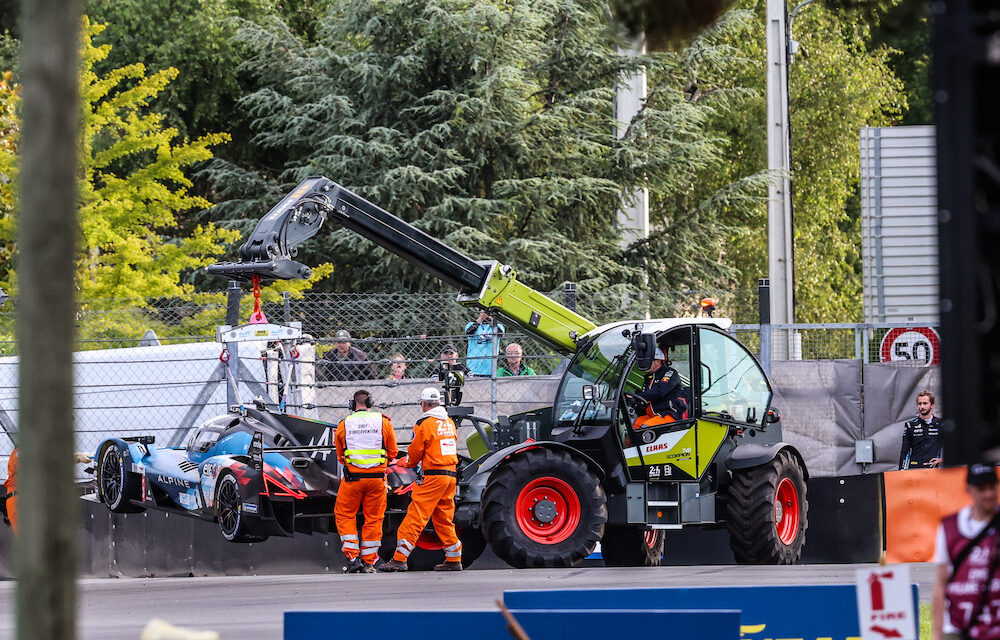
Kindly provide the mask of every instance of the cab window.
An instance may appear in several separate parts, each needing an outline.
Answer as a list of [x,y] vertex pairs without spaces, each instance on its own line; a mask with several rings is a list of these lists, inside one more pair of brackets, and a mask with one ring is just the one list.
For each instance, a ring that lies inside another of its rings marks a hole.
[[725,334],[711,329],[701,328],[699,332],[700,351],[701,409],[703,415],[716,416],[741,422],[760,423],[771,400],[772,392],[766,377],[753,355],[736,340]]

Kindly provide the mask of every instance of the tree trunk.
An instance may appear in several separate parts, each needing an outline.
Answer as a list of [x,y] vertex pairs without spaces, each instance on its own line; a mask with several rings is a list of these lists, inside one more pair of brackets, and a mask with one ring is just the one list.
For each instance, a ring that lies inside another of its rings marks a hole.
[[17,639],[22,640],[74,639],[75,635],[76,532],[78,527],[78,501],[73,482],[74,423],[73,418],[74,260],[77,237],[77,170],[80,108],[78,95],[79,55],[82,9],[80,0],[22,0],[23,47],[22,52],[23,89],[20,188],[17,332],[20,359],[19,422],[19,537],[16,544],[15,563],[17,579]]

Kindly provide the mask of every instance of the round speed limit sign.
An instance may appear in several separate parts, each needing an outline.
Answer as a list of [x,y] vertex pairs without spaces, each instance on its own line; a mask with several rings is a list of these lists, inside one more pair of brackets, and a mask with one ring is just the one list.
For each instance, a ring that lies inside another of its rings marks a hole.
[[881,362],[908,361],[925,365],[935,365],[940,364],[940,337],[934,329],[929,327],[912,327],[910,328],[893,328],[883,337],[880,347]]

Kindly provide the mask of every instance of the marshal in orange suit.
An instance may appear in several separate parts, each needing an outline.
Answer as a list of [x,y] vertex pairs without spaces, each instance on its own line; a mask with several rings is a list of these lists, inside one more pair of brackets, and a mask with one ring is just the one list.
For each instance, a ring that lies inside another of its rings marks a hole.
[[417,539],[429,520],[433,523],[435,531],[444,545],[445,561],[435,567],[436,571],[461,571],[462,546],[457,536],[454,524],[455,496],[457,481],[457,428],[442,405],[440,392],[434,388],[425,388],[419,399],[424,413],[414,426],[413,439],[408,448],[406,458],[398,464],[407,467],[422,466],[423,480],[413,491],[407,513],[397,532],[397,545],[393,558],[379,568],[384,571],[407,571],[406,562],[415,545]]
[[[348,561],[345,571],[351,573],[374,573],[382,536],[382,528],[387,502],[387,488],[385,480],[387,461],[395,458],[398,452],[396,436],[389,418],[376,411],[371,411],[372,399],[369,391],[357,390],[349,404],[352,414],[338,424],[334,439],[338,459],[344,468],[344,476],[339,488],[335,508],[336,526],[341,539],[343,552]],[[357,522],[358,508],[362,510],[364,521],[359,541]]]

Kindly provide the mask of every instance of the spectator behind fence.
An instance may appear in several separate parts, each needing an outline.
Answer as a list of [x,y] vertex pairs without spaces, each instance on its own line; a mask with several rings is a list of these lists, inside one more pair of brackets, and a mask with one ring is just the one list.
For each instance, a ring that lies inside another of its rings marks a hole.
[[391,356],[390,373],[387,379],[392,380],[401,380],[410,378],[411,376],[406,373],[407,365],[405,357],[402,353],[396,353]]
[[468,369],[473,375],[482,376],[490,376],[493,370],[492,361],[498,354],[493,345],[495,336],[497,340],[497,346],[506,329],[503,324],[498,322],[492,327],[493,318],[485,310],[481,310],[476,320],[467,324],[465,328],[468,339],[467,359]]
[[335,333],[336,346],[323,355],[322,366],[317,367],[319,380],[339,381],[372,380],[377,378],[374,365],[369,361],[366,353],[360,349],[351,345],[351,336],[348,331],[341,329]]
[[916,400],[918,413],[915,418],[905,423],[899,464],[899,469],[924,468],[935,468],[941,466],[943,451],[943,437],[941,433],[941,419],[933,414],[935,403],[935,396],[930,390],[923,390],[918,393]]
[[469,369],[464,365],[458,362],[458,352],[456,347],[450,343],[445,345],[441,352],[439,363],[434,374],[431,378],[433,380],[442,381],[444,377],[443,372],[446,369],[453,371],[460,372],[464,375],[468,375]]
[[522,362],[523,352],[521,346],[516,343],[509,343],[505,349],[506,364],[498,368],[497,377],[535,375],[535,371],[531,368]]

